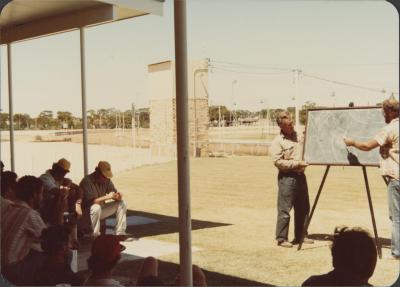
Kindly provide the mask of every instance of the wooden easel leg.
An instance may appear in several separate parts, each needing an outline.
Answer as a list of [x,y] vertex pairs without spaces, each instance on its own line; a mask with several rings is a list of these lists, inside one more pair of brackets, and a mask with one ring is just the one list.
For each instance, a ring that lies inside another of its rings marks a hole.
[[323,178],[320,185],[315,199],[309,216],[306,216],[306,218],[302,234],[298,247],[298,250],[302,249],[301,248],[306,234],[310,223],[314,212],[321,193],[323,187],[329,170],[330,169],[330,165],[327,165]]
[[378,237],[376,225],[373,208],[372,201],[371,199],[369,185],[367,176],[366,167],[364,166],[362,166],[364,178],[365,183],[366,187],[367,194],[370,212],[371,215],[374,232],[375,237],[375,241],[379,257],[380,258],[382,258],[382,251],[381,246],[378,241]]

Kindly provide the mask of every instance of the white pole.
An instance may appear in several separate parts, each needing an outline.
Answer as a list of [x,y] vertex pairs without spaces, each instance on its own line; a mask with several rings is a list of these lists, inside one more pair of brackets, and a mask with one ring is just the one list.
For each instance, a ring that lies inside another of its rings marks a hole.
[[81,67],[81,83],[82,105],[82,118],[83,140],[83,146],[84,168],[84,176],[88,175],[88,152],[87,129],[87,120],[86,97],[86,86],[85,63],[85,37],[84,28],[80,26],[80,45]]
[[15,172],[15,153],[14,148],[15,144],[14,137],[13,113],[13,104],[12,83],[12,76],[11,49],[11,45],[9,42],[7,45],[7,51],[8,73],[8,82],[9,104],[9,113],[10,135],[10,155],[11,167],[11,171]]
[[177,128],[177,147],[178,187],[179,219],[179,235],[180,257],[180,286],[193,286],[192,273],[191,240],[191,219],[190,196],[190,164],[189,149],[188,126],[188,92],[187,69],[187,51],[186,28],[186,0],[174,0],[174,19],[175,41],[176,75],[176,106]]

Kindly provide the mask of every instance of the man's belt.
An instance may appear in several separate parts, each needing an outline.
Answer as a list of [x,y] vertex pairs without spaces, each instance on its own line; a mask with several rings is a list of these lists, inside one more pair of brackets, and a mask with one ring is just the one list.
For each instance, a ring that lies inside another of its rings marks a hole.
[[279,171],[279,175],[282,176],[289,176],[293,177],[300,176],[304,176],[304,172],[302,171]]

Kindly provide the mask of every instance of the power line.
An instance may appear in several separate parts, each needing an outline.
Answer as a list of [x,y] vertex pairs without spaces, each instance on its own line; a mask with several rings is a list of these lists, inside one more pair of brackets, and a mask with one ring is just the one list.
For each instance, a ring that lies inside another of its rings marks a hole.
[[286,71],[292,71],[292,69],[282,68],[273,67],[259,66],[246,64],[224,61],[210,60],[210,62],[211,62],[218,65],[219,64],[223,64],[233,66],[238,66],[250,68],[257,69],[273,70]]
[[397,62],[390,62],[386,63],[356,63],[342,64],[338,63],[330,64],[303,64],[304,67],[333,67],[337,66],[344,67],[361,67],[372,66],[370,67],[377,66],[392,66],[399,65],[399,63]]
[[218,67],[212,65],[208,66],[212,69],[217,70],[225,71],[240,74],[247,74],[264,75],[279,75],[284,74],[291,73],[291,71],[275,72],[260,72],[242,71],[236,70],[224,68]]
[[[319,80],[336,84],[351,87],[366,90],[382,93],[386,93],[388,92],[384,89],[380,89],[372,88],[354,84],[344,82],[322,78],[322,77],[309,74],[303,72],[302,74],[303,76]],[[398,94],[398,92],[390,92],[394,94]]]
[[[210,60],[211,65],[209,65],[210,68],[219,70],[241,74],[249,74],[272,75],[284,74],[286,73],[295,71],[295,69],[291,69],[272,67],[260,66],[224,61]],[[310,74],[302,72],[303,76],[335,84],[344,86],[366,90],[376,92],[382,93],[386,93],[399,94],[398,92],[391,91],[383,88],[381,89],[368,87],[360,85],[334,80],[329,79],[315,75]],[[244,69],[242,68],[261,69],[268,70],[272,70],[283,71],[280,73],[259,72],[245,71],[241,71],[236,69]],[[400,63],[372,63],[370,64],[349,64],[346,66],[372,66],[393,65],[397,65]]]

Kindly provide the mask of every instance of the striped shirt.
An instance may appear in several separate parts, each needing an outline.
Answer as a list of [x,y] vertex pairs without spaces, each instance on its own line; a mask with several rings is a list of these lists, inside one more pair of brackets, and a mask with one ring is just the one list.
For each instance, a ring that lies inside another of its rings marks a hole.
[[46,226],[37,211],[33,209],[26,203],[22,201],[16,201],[7,211],[1,219],[1,261],[3,266],[21,261],[29,252],[31,248],[38,249],[39,239],[42,231]]

